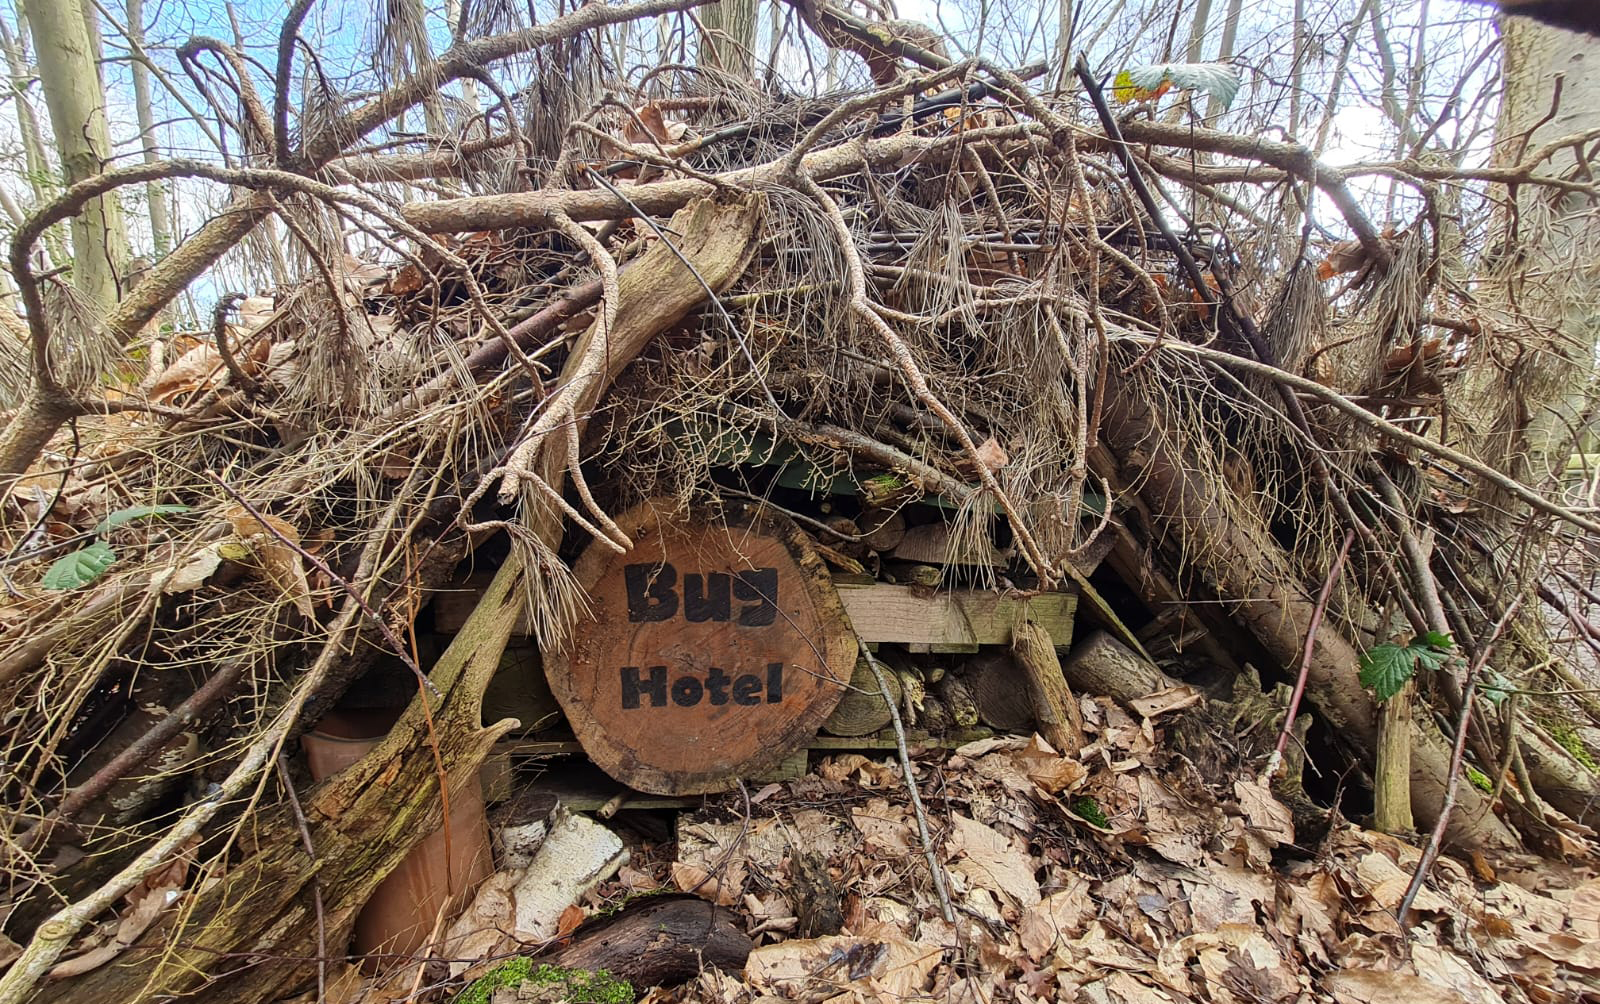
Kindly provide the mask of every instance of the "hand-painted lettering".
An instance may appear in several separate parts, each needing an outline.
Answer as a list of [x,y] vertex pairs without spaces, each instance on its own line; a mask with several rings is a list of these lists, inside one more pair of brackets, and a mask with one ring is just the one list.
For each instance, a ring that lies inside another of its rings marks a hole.
[[703,575],[696,573],[686,573],[683,578],[683,607],[685,618],[691,622],[719,621],[724,622],[729,621],[731,613],[730,590],[730,575],[714,572]]
[[641,700],[645,693],[649,695],[652,708],[665,705],[667,697],[667,671],[665,666],[650,667],[648,683],[641,680],[639,667],[627,666],[621,668],[621,703],[623,709],[637,709],[641,707]]
[[659,564],[630,564],[623,567],[627,593],[629,621],[634,623],[666,621],[676,614],[679,606],[678,597],[674,589],[679,574],[672,564],[663,562]]
[[737,623],[743,626],[769,626],[776,620],[778,576],[776,567],[739,571],[733,585],[733,596],[742,601],[756,601],[754,605],[742,607]]
[[669,682],[667,666],[652,666],[643,675],[637,666],[625,666],[620,669],[620,701],[622,710],[668,707],[669,702],[681,708],[692,708],[707,702],[714,706],[736,705],[745,707],[783,703],[783,663],[773,662],[765,666],[765,673],[742,673],[711,666],[703,680],[692,674],[681,675]]
[[674,681],[672,687],[672,698],[674,703],[681,707],[692,707],[699,703],[704,693],[704,688],[700,681],[692,676],[683,676]]
[[[630,564],[624,566],[628,619],[632,623],[651,623],[669,621],[681,611],[686,621],[693,623],[733,621],[742,627],[763,627],[776,623],[778,608],[778,573],[775,567],[742,570],[731,575],[725,572],[692,572],[683,574],[680,594],[678,569],[669,562]],[[733,600],[741,602],[735,618]]]
[[744,675],[735,680],[733,687],[733,700],[735,704],[742,706],[753,706],[761,703],[760,695],[762,684],[760,679],[754,675]]

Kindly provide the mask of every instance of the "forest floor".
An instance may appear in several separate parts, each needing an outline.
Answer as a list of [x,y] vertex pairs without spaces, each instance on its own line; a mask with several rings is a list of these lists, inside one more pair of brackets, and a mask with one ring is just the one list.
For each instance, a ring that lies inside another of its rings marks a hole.
[[[616,824],[626,850],[614,857],[613,871],[561,912],[557,936],[536,947],[518,937],[517,873],[498,875],[454,927],[441,955],[460,959],[438,987],[465,988],[457,999],[507,1002],[548,997],[548,989],[507,976],[505,957],[520,952],[542,955],[582,940],[588,918],[623,913],[663,897],[688,894],[715,903],[754,945],[742,970],[707,966],[681,987],[635,987],[650,1003],[788,1001],[843,1003],[921,999],[963,1004],[1015,1001],[1150,1002],[1408,1004],[1600,1000],[1600,876],[1533,857],[1438,859],[1405,924],[1396,917],[1422,855],[1416,843],[1377,833],[1334,813],[1313,833],[1296,833],[1295,815],[1247,770],[1208,760],[1203,734],[1217,736],[1216,707],[1146,707],[1149,718],[1088,696],[1082,700],[1091,744],[1075,756],[1061,756],[1037,738],[995,738],[913,758],[922,811],[912,803],[898,759],[845,754],[823,758],[805,777],[714,797],[678,818],[676,832],[661,840]],[[421,985],[413,965],[378,980],[362,980],[353,968],[329,981],[337,1003],[407,998]],[[926,826],[942,882],[933,882],[921,827]]]

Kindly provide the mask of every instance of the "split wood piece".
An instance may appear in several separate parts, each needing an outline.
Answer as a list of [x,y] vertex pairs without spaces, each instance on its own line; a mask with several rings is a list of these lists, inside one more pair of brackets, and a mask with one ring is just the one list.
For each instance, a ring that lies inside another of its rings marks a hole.
[[[891,720],[891,711],[865,658],[858,658],[847,689],[821,728],[834,736],[857,737],[876,733],[887,727]],[[897,703],[901,698],[897,675],[889,674],[887,678],[892,697]]]
[[630,857],[621,840],[607,828],[586,817],[558,807],[548,822],[548,833],[525,873],[515,888],[515,937],[524,942],[544,941],[557,935],[562,913],[583,895],[616,872]]
[[1033,706],[1027,691],[1021,684],[1024,675],[1011,653],[1006,651],[985,651],[968,660],[962,675],[975,703],[980,721],[985,725],[1002,732],[1016,732],[1031,726],[1033,719]]
[[728,504],[719,515],[676,520],[672,500],[652,498],[616,520],[635,547],[622,556],[597,541],[585,551],[573,571],[588,600],[593,623],[580,627],[564,647],[546,653],[547,678],[576,736],[592,760],[614,778],[638,790],[658,794],[693,794],[724,790],[803,748],[838,704],[857,658],[856,639],[827,571],[800,529],[775,511],[754,505]]
[[1025,622],[1015,628],[1012,651],[1024,672],[1039,734],[1059,752],[1070,754],[1087,747],[1080,707],[1065,678],[1050,635],[1031,622]]
[[701,899],[684,896],[651,897],[599,922],[579,928],[566,947],[539,959],[567,969],[593,972],[603,970],[633,985],[637,992],[653,986],[672,987],[694,979],[703,968],[717,968],[729,973],[740,973],[753,946],[741,929],[739,915]]
[[940,522],[916,526],[904,531],[903,538],[892,550],[892,556],[899,560],[917,563],[938,565],[999,566],[1005,564],[1005,559],[986,538],[954,540],[951,524]]
[[1177,685],[1177,681],[1167,676],[1153,664],[1140,656],[1105,631],[1095,631],[1072,649],[1062,668],[1065,680],[1078,691],[1110,697],[1132,712],[1133,702],[1157,692]]

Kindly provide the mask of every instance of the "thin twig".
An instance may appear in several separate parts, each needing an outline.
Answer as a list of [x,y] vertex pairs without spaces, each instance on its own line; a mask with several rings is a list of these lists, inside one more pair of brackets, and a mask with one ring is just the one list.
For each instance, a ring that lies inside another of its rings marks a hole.
[[954,923],[955,913],[948,892],[944,876],[929,829],[909,753],[903,724],[896,701],[890,693],[887,680],[880,665],[872,654],[864,637],[858,635],[860,650],[879,686],[879,691],[887,705],[896,739],[897,750],[923,850],[940,903],[943,918],[948,922]]
[[1282,764],[1285,751],[1292,734],[1298,707],[1306,688],[1317,636],[1323,618],[1328,606],[1332,591],[1339,578],[1355,538],[1355,531],[1347,531],[1341,548],[1324,582],[1310,618],[1296,682],[1286,710],[1286,717],[1274,751],[1263,774],[1269,783]]
[[289,771],[286,756],[281,753],[277,761],[277,769],[287,797],[287,801],[301,838],[303,846],[312,865],[311,882],[317,929],[317,1004],[323,1004],[326,998],[327,955],[326,924],[320,877],[316,868],[316,852],[305,816]]

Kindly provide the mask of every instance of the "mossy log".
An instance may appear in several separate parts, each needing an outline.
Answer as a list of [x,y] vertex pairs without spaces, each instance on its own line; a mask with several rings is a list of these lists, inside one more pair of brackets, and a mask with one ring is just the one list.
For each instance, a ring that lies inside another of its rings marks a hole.
[[520,566],[513,560],[504,564],[478,609],[429,676],[438,697],[421,692],[378,749],[306,794],[304,812],[316,858],[308,856],[289,806],[281,804],[258,814],[250,833],[256,850],[145,937],[145,949],[131,949],[120,959],[72,979],[45,985],[34,1000],[70,1000],[84,1004],[127,1004],[198,993],[210,1004],[258,1004],[288,996],[315,977],[319,945],[314,886],[320,889],[325,946],[331,956],[344,955],[358,911],[421,837],[438,829],[442,820],[438,771],[442,767],[454,792],[469,784],[494,742],[513,726],[509,721],[487,728],[481,726],[481,693],[498,666],[522,600]]

